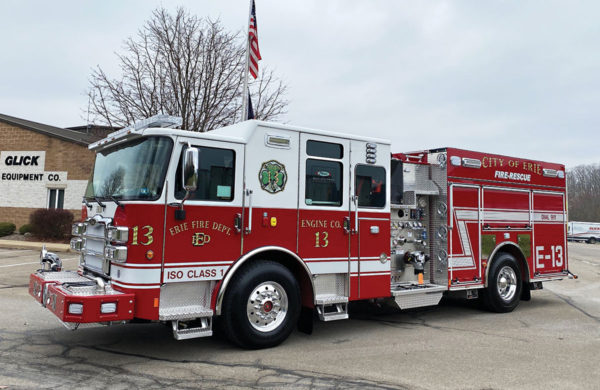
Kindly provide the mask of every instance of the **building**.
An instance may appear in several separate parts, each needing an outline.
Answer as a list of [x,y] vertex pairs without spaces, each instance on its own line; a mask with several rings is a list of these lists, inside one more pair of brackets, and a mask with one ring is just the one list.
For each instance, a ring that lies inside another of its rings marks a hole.
[[12,222],[18,227],[29,222],[31,212],[40,208],[63,208],[73,212],[76,219],[80,217],[82,200],[94,161],[94,153],[88,150],[88,145],[102,137],[97,134],[87,131],[88,127],[83,126],[73,130],[60,128],[18,118],[0,114],[0,222]]

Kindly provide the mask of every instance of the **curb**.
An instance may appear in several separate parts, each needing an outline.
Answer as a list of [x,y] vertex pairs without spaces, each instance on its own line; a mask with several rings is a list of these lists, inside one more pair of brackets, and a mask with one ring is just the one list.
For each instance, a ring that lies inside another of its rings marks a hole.
[[70,252],[70,245],[66,244],[49,243],[37,242],[19,241],[15,240],[0,240],[0,248],[11,249],[28,249],[40,251],[45,244],[47,250],[53,252]]

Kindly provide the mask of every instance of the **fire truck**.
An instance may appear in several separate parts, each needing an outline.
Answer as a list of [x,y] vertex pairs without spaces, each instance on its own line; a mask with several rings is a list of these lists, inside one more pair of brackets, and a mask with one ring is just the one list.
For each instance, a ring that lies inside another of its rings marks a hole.
[[393,153],[388,140],[251,120],[203,133],[176,129],[182,120],[161,114],[118,131],[89,146],[97,155],[82,206],[82,221],[72,225],[71,249],[81,254],[77,271],[64,271],[57,255],[41,250],[42,268],[30,276],[29,293],[71,330],[82,324],[114,324],[130,322],[161,322],[170,326],[177,340],[213,335],[213,325],[235,343],[246,348],[268,348],[283,342],[297,326],[310,333],[314,317],[324,321],[348,319],[348,303],[361,300],[384,301],[405,309],[436,305],[445,294],[480,299],[493,312],[510,312],[545,282],[571,277],[567,259],[565,165],[447,147],[408,153]]

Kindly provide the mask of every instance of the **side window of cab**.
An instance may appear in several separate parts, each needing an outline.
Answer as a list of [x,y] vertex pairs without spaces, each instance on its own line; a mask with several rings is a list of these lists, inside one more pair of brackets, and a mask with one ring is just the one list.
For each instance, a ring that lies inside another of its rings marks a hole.
[[313,158],[306,158],[305,197],[305,201],[306,205],[320,206],[331,206],[338,207],[342,205],[343,201],[343,165],[341,161],[343,154],[343,146],[339,144],[312,140],[307,140],[307,154]]
[[[228,149],[200,146],[195,146],[199,151],[198,185],[196,191],[190,194],[189,200],[198,200],[224,202],[228,202],[232,201],[234,196],[235,172],[235,151]],[[185,195],[185,191],[181,184],[183,154],[186,148],[183,148],[176,173],[175,188],[175,195],[176,199],[183,199]]]

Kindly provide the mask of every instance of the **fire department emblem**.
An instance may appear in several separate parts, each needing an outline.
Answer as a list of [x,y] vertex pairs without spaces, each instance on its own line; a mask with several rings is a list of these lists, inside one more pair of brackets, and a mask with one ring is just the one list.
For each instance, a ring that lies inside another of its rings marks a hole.
[[272,160],[263,163],[259,172],[259,179],[262,189],[268,192],[273,194],[284,190],[287,179],[287,173],[284,165],[274,160]]

